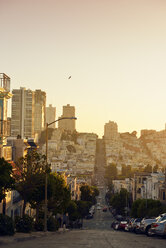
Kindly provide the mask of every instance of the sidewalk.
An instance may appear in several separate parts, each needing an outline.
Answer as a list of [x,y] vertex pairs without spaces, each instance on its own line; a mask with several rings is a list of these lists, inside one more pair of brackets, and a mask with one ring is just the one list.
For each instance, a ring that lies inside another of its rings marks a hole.
[[20,242],[34,239],[46,236],[50,236],[52,235],[64,233],[64,232],[69,231],[69,229],[65,229],[65,231],[63,228],[59,228],[58,231],[54,232],[39,232],[23,233],[16,233],[12,236],[0,236],[0,246],[6,244]]

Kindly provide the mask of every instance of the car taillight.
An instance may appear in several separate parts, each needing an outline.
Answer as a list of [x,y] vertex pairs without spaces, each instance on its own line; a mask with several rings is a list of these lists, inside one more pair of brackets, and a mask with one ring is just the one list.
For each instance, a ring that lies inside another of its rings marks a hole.
[[153,226],[151,227],[154,227],[155,228],[159,226],[157,223],[155,223],[151,225]]

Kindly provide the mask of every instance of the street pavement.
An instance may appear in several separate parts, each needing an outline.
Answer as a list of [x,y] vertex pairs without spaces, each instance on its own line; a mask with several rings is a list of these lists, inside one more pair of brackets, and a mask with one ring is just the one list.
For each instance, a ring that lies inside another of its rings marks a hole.
[[32,247],[39,248],[51,248],[55,247],[62,248],[82,248],[80,247],[87,248],[127,248],[166,248],[166,240],[161,239],[157,238],[150,238],[143,235],[135,235],[135,234],[116,231],[111,230],[103,230],[97,229],[93,230],[91,229],[89,230],[74,230],[66,232],[60,233],[62,234],[57,233],[44,236],[38,238],[25,241],[15,242],[10,242],[5,244],[1,244],[0,247],[3,248],[7,247],[10,248],[28,248]]

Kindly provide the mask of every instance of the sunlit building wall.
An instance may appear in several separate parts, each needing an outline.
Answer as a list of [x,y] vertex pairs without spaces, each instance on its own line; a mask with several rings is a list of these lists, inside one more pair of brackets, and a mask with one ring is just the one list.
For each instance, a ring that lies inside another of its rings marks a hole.
[[9,123],[7,115],[8,104],[8,100],[12,97],[12,95],[10,91],[10,77],[8,76],[4,73],[0,73],[0,157],[4,157],[8,162],[11,158],[11,147],[8,147],[7,144],[7,137],[10,135],[8,127],[9,127]]
[[[75,120],[67,119],[63,120],[62,120],[58,122],[58,128],[65,130],[71,131],[72,132],[76,129],[75,126]],[[70,106],[70,104],[65,105],[67,106],[63,106],[63,113],[61,117],[59,118],[66,117],[75,117],[75,108],[74,106]]]
[[19,135],[20,136],[23,138],[32,137],[34,137],[34,92],[31,90],[30,89],[26,90],[26,88],[20,87],[20,89],[15,89],[12,91],[13,95],[12,102],[12,107],[11,116],[12,114],[11,123],[11,136],[16,137]]
[[114,121],[110,121],[104,125],[104,138],[107,139],[116,139],[118,136],[118,127],[117,123],[113,122]]

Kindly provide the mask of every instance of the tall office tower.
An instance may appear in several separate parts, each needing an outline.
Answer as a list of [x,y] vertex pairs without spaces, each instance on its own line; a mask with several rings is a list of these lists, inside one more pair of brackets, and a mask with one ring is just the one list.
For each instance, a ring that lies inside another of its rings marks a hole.
[[19,135],[23,138],[31,137],[34,138],[34,92],[29,89],[27,91],[26,88],[20,87],[20,89],[15,89],[12,91],[13,95],[12,102],[12,107],[11,130],[11,136],[17,137]]
[[[75,126],[75,120],[67,119],[63,120],[62,120],[58,122],[58,128],[65,130],[68,130],[72,132],[76,129]],[[70,104],[65,105],[67,106],[63,106],[63,113],[61,117],[59,118],[66,117],[75,117],[75,108],[74,106],[70,106]]]
[[104,125],[104,138],[107,139],[114,139],[118,138],[118,128],[117,123],[113,122],[114,121],[110,121]]
[[3,73],[0,73],[0,157],[4,157],[7,161],[8,160],[6,155],[4,154],[9,153],[10,155],[10,151],[8,151],[8,147],[6,146],[7,142],[7,136],[9,136],[8,129],[8,123],[7,114],[7,110],[8,98],[9,100],[12,96],[11,92],[10,91],[10,77]]
[[[49,123],[54,122],[56,119],[56,107],[52,107],[52,104],[49,104],[49,107],[46,107],[46,122]],[[56,123],[52,123],[54,124],[50,125],[50,128],[56,128]]]
[[46,123],[46,93],[43,91],[39,90],[35,90],[34,95],[34,130],[35,134],[41,135],[42,130],[44,130]]

